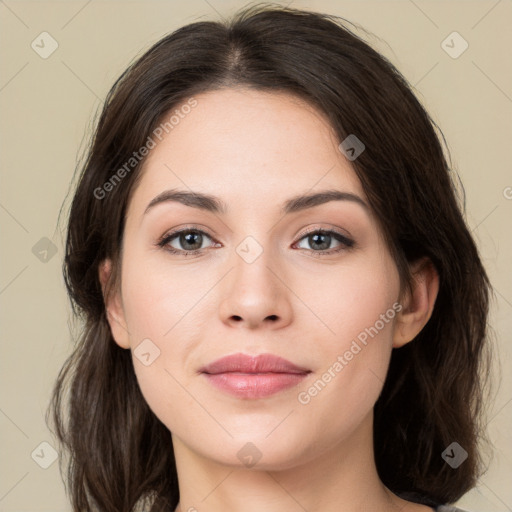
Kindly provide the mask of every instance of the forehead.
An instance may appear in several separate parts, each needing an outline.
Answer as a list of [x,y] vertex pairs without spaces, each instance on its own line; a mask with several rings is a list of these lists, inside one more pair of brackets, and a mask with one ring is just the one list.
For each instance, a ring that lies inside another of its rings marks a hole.
[[[339,141],[326,116],[300,98],[284,93],[266,92],[237,88],[212,91],[194,96],[195,106],[174,117],[175,122],[150,151],[143,165],[141,179],[132,197],[133,207],[140,215],[152,199],[164,190],[176,188],[185,189],[221,196],[227,204],[247,208],[253,205],[258,208],[280,205],[290,197],[317,189],[335,188],[365,197],[359,180],[349,162],[338,148]],[[172,112],[181,111],[178,105]],[[163,118],[170,118],[171,112]]]

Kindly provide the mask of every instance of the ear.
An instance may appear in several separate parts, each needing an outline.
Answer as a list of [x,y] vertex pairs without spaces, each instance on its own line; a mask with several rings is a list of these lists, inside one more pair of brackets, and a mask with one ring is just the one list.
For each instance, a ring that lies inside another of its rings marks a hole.
[[430,318],[433,311],[439,288],[439,275],[434,265],[428,257],[424,257],[413,264],[411,271],[413,276],[412,293],[408,293],[406,298],[402,304],[402,308],[396,318],[395,330],[393,340],[393,347],[397,348],[401,347],[414,339],[418,335]]
[[129,333],[126,326],[125,317],[119,290],[111,290],[110,296],[106,297],[106,286],[111,276],[112,267],[112,263],[110,259],[106,259],[99,264],[99,276],[106,308],[107,319],[109,323],[112,335],[116,343],[122,348],[126,349],[130,348]]

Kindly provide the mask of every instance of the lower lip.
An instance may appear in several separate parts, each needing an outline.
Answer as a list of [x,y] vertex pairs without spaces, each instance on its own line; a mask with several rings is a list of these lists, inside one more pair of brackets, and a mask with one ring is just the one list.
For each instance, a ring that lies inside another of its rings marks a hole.
[[253,374],[230,372],[229,373],[213,374],[204,374],[210,383],[217,388],[237,397],[251,399],[263,398],[274,394],[278,392],[296,385],[304,379],[307,374],[303,373],[267,373]]

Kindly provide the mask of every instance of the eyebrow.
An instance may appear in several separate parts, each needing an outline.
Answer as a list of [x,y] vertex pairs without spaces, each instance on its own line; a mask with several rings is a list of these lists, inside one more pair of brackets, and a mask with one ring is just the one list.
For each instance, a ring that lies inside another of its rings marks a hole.
[[[174,189],[164,191],[154,198],[148,205],[145,210],[144,215],[157,205],[162,203],[171,202],[176,202],[191,207],[218,214],[225,214],[228,209],[226,204],[218,197],[209,194]],[[309,194],[302,194],[291,198],[284,202],[281,208],[281,214],[285,214],[295,213],[301,211],[332,201],[350,201],[360,205],[369,213],[370,209],[366,202],[361,197],[352,193],[331,189]]]

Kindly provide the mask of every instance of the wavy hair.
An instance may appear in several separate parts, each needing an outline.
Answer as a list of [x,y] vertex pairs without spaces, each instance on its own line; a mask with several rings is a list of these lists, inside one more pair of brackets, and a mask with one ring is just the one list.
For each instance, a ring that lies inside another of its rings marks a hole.
[[[266,4],[246,7],[224,22],[202,21],[186,25],[160,39],[121,74],[108,93],[82,163],[68,217],[63,274],[74,314],[83,327],[56,380],[49,409],[58,441],[69,456],[66,485],[74,511],[133,512],[139,508],[155,512],[175,509],[180,497],[171,434],[150,409],[139,389],[130,352],[114,343],[107,320],[104,297],[98,275],[99,264],[107,257],[114,262],[106,293],[117,287],[125,216],[144,158],[100,199],[98,192],[147,140],[165,116],[197,94],[229,87],[248,87],[256,90],[285,92],[304,99],[327,116],[340,141],[354,133],[367,147],[352,163],[399,270],[401,289],[411,286],[411,263],[427,255],[440,276],[440,287],[432,316],[415,340],[392,353],[388,375],[374,410],[374,444],[377,469],[382,482],[397,495],[425,504],[453,503],[474,485],[483,468],[479,440],[484,439],[482,415],[489,364],[487,320],[491,287],[474,241],[464,219],[464,208],[440,141],[443,134],[416,97],[407,81],[385,57],[347,27],[350,22],[336,16]],[[455,472],[440,455],[455,440],[468,452],[468,457]]]

